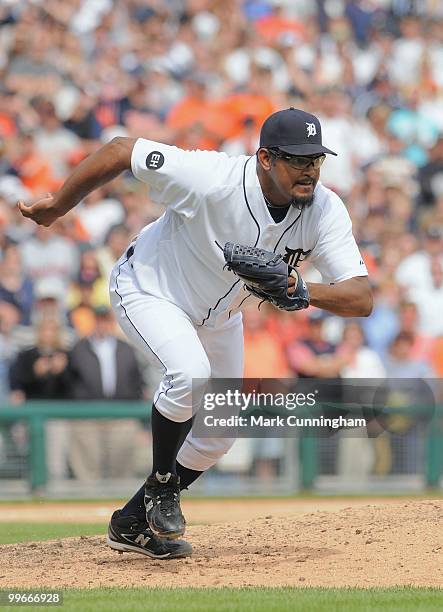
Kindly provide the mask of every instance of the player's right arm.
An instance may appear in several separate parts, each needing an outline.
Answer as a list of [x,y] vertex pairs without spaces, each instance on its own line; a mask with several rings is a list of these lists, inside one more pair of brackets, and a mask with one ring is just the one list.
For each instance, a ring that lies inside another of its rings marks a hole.
[[22,201],[18,202],[19,209],[23,216],[31,219],[39,225],[50,226],[55,220],[64,215],[73,208],[85,197],[97,188],[118,176],[121,172],[131,169],[131,156],[136,139],[123,137],[116,137],[78,165],[56,194],[47,196],[28,206]]

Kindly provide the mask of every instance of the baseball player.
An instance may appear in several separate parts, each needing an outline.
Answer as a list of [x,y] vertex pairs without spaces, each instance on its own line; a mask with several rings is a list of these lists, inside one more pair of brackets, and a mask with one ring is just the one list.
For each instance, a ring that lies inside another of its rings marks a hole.
[[[293,107],[273,114],[262,125],[259,148],[255,156],[231,157],[216,151],[188,151],[146,139],[116,138],[79,164],[58,192],[28,206],[19,201],[21,214],[46,227],[78,204],[87,194],[130,168],[136,178],[148,184],[150,197],[166,206],[165,214],[142,230],[113,268],[110,283],[111,302],[118,321],[132,343],[163,366],[164,376],[154,396],[152,412],[153,468],[145,483],[123,509],[115,511],[109,525],[108,544],[116,550],[140,552],[156,559],[191,555],[191,545],[180,539],[186,528],[180,505],[180,490],[185,489],[230,449],[234,439],[196,438],[191,429],[192,416],[200,405],[205,382],[210,378],[241,378],[243,373],[243,342],[241,304],[267,294],[254,282],[249,285],[231,264],[226,266],[226,243],[235,243],[229,254],[251,253],[263,259],[263,253],[283,255],[284,267],[284,304],[276,304],[291,310],[313,305],[341,316],[368,316],[373,306],[366,268],[353,236],[350,217],[340,197],[319,182],[320,168],[327,154],[337,155],[322,144],[321,127],[316,116]],[[308,258],[320,272],[324,283],[305,283],[295,271],[299,262]],[[248,245],[245,251],[234,245]]]

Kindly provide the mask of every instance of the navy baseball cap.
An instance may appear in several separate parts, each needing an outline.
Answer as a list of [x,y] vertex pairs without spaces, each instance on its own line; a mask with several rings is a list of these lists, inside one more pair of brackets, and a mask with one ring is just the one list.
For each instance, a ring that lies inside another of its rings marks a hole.
[[276,112],[268,117],[263,124],[260,135],[260,147],[271,148],[277,148],[282,151],[289,154],[307,156],[325,153],[335,155],[338,154],[322,145],[322,139],[320,122],[316,116],[299,109],[291,108]]

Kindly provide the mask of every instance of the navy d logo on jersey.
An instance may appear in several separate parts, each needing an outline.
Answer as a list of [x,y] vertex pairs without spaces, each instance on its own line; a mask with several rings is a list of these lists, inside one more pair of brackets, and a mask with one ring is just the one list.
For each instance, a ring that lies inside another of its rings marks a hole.
[[146,167],[151,170],[156,170],[162,167],[164,163],[165,159],[163,154],[161,152],[157,151],[153,151],[147,156],[146,161]]
[[309,250],[305,251],[302,249],[292,249],[285,247],[286,253],[283,258],[286,263],[293,267],[298,267],[299,263],[305,260],[312,251],[313,250]]

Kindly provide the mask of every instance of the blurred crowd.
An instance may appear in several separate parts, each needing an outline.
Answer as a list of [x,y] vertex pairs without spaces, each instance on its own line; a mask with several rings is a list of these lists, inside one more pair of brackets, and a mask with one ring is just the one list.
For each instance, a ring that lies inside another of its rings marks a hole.
[[[232,155],[255,154],[261,122],[273,111],[293,105],[319,115],[325,143],[340,155],[325,162],[320,179],[343,197],[353,219],[354,231],[370,274],[375,296],[374,314],[363,320],[342,320],[314,309],[295,314],[255,308],[245,311],[246,376],[415,377],[443,375],[443,27],[443,4],[437,0],[210,0],[2,0],[0,8],[0,395],[6,402],[22,402],[25,398],[75,396],[71,362],[86,341],[104,365],[111,350],[101,348],[102,320],[109,317],[107,287],[110,269],[135,234],[164,211],[150,200],[146,187],[127,173],[98,190],[50,228],[37,227],[18,215],[16,200],[30,201],[55,191],[78,162],[116,135],[144,137],[184,147],[222,150]],[[100,396],[115,397],[115,388],[106,388],[110,368],[104,366]],[[319,280],[306,261],[300,265],[307,280]],[[138,398],[149,392],[149,375],[143,376]],[[116,327],[108,320],[107,337],[119,342]],[[81,398],[95,397],[90,389]]]

